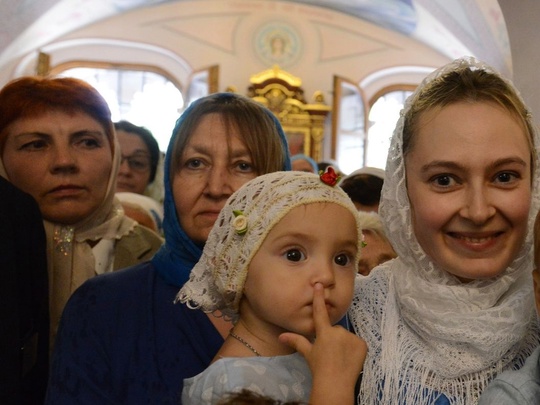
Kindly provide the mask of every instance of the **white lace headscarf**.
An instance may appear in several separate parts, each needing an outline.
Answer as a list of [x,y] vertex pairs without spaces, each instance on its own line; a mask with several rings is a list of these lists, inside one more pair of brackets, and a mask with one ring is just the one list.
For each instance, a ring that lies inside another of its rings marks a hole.
[[[421,94],[436,81],[444,80],[447,73],[466,69],[479,70],[499,76],[492,68],[469,57],[456,60],[428,76],[405,104],[391,141],[386,169],[386,177],[381,198],[380,212],[386,232],[399,257],[374,269],[369,277],[358,279],[353,304],[349,313],[354,329],[367,341],[369,350],[358,400],[359,404],[412,404],[417,405],[433,403],[438,394],[444,394],[452,404],[477,404],[479,395],[494,376],[505,369],[520,367],[525,359],[538,344],[539,333],[532,289],[532,234],[534,219],[539,207],[538,147],[540,143],[537,133],[533,130],[535,170],[533,175],[531,208],[529,214],[529,230],[522,248],[510,266],[496,279],[474,281],[464,284],[442,269],[423,251],[416,238],[411,220],[411,209],[406,186],[406,171],[403,153],[404,117]],[[532,128],[531,117],[526,113],[527,124]],[[503,79],[506,84],[518,94],[511,83]]]
[[[319,175],[295,171],[282,171],[259,176],[244,185],[231,196],[222,210],[211,231],[200,259],[191,272],[190,277],[178,294],[177,299],[192,308],[200,308],[205,312],[220,311],[225,317],[237,321],[238,310],[250,263],[270,231],[285,215],[298,206],[316,203],[333,203],[348,209],[356,220],[358,251],[355,261],[356,265],[359,259],[362,234],[356,208],[345,192],[338,186],[324,183]],[[269,263],[268,271],[272,272],[272,267]]]

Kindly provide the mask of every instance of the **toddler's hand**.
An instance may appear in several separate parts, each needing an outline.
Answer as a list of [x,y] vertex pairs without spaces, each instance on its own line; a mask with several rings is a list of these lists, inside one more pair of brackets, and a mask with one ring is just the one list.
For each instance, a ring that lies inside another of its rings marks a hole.
[[[283,333],[280,337],[280,341],[287,344],[302,354],[306,359],[312,372],[313,380],[312,403],[333,403],[354,403],[354,387],[362,368],[367,352],[367,345],[362,339],[338,325],[331,325],[325,303],[324,296],[324,287],[318,282],[314,287],[313,310],[313,315],[316,337],[313,343],[303,336],[293,333]],[[347,396],[338,397],[343,393]]]

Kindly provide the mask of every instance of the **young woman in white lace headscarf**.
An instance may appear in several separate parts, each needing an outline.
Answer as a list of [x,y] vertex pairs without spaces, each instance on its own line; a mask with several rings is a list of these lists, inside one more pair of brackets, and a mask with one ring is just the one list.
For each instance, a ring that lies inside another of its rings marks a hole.
[[490,67],[468,56],[455,61],[429,75],[405,104],[391,142],[381,200],[380,211],[385,228],[398,257],[374,269],[369,276],[357,280],[354,299],[349,314],[354,329],[369,345],[358,401],[359,404],[475,404],[487,384],[502,370],[521,367],[525,359],[539,343],[538,321],[534,310],[531,274],[532,266],[532,224],[539,207],[538,148],[540,144],[529,112],[513,86]]

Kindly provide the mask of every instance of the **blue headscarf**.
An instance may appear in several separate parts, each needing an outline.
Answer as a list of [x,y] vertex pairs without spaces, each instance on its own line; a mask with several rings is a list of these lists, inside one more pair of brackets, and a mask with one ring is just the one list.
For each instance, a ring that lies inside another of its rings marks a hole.
[[291,157],[291,162],[293,162],[297,160],[304,160],[308,162],[311,166],[313,170],[313,173],[318,174],[319,170],[319,169],[318,165],[316,161],[310,157],[304,154],[297,154]]
[[[225,100],[245,97],[232,93],[215,93],[194,102],[187,108],[177,121],[169,143],[164,162],[164,215],[163,226],[165,242],[160,249],[151,260],[158,273],[170,284],[180,287],[188,280],[190,272],[201,256],[203,247],[196,244],[185,232],[180,225],[175,206],[170,177],[170,168],[175,142],[184,119],[203,101],[212,98]],[[271,111],[261,106],[274,122],[282,142],[285,155],[283,170],[291,170],[291,164],[287,140],[280,123]]]

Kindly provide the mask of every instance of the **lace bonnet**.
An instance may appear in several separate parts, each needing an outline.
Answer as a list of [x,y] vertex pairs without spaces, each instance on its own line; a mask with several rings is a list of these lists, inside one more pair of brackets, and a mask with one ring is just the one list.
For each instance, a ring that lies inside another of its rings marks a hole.
[[[338,177],[327,179],[328,172],[321,176],[310,173],[290,171],[281,171],[260,176],[247,183],[231,196],[222,210],[210,233],[201,258],[192,271],[189,279],[177,295],[177,300],[187,304],[192,309],[200,308],[205,312],[220,311],[225,317],[236,320],[243,289],[247,275],[249,264],[273,226],[295,207],[315,203],[333,203],[341,205],[352,213],[356,221],[359,248],[362,241],[362,233],[355,206],[347,195],[340,187],[336,186]],[[354,262],[358,264],[359,252]]]

